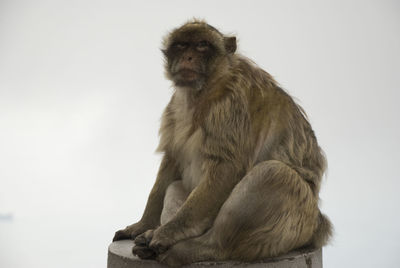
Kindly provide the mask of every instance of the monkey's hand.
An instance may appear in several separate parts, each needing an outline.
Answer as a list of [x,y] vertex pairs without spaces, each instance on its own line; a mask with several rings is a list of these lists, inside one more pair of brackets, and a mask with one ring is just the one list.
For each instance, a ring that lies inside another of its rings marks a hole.
[[149,248],[153,250],[158,254],[161,254],[167,251],[170,247],[176,243],[175,239],[174,238],[170,236],[174,233],[168,232],[164,226],[161,226],[154,231],[152,238],[149,244]]
[[152,229],[155,227],[149,226],[140,221],[136,223],[126,227],[125,229],[120,230],[115,233],[113,240],[114,241],[129,239],[134,239],[139,235],[150,229]]

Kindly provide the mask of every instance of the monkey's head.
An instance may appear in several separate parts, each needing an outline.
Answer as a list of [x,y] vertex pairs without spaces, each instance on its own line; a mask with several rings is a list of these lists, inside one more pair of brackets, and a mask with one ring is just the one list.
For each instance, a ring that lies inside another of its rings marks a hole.
[[173,81],[176,86],[187,87],[198,90],[202,89],[205,84],[222,72],[228,67],[231,57],[236,49],[236,37],[227,37],[223,35],[215,28],[202,21],[193,20],[174,30],[165,38],[162,50],[165,56],[166,70],[166,77]]

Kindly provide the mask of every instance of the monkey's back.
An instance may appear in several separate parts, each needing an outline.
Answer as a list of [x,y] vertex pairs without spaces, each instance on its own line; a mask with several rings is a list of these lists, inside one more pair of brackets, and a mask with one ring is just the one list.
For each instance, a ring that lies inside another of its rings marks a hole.
[[251,123],[251,138],[253,142],[254,148],[253,164],[268,160],[280,160],[296,170],[311,186],[316,194],[319,190],[320,182],[326,165],[326,161],[323,153],[318,144],[313,130],[307,119],[304,111],[278,84],[270,74],[260,68],[252,62],[244,57],[238,56],[237,62],[232,70],[232,77],[230,85],[236,90],[240,90],[247,99],[247,107]]

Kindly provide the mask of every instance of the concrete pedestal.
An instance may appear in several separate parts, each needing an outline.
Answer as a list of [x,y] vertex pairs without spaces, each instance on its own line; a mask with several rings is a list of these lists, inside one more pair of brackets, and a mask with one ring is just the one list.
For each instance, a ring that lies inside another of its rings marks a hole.
[[[184,267],[197,268],[205,267],[212,268],[226,268],[230,267],[265,268],[322,268],[322,249],[317,249],[315,250],[302,250],[294,251],[282,256],[255,262],[253,263],[243,263],[230,261],[228,262],[206,262],[194,263]],[[134,242],[130,240],[124,240],[120,241],[114,242],[108,247],[108,261],[107,268],[131,268],[135,267],[152,268],[168,267],[155,261],[146,260],[142,260],[132,254],[132,249],[134,245]]]

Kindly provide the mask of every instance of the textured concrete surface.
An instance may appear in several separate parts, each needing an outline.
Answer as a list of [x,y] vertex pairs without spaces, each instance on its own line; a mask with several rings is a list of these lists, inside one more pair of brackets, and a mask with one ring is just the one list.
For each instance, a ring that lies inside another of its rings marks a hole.
[[[190,268],[197,268],[214,266],[216,268],[240,267],[257,268],[322,268],[322,251],[320,248],[315,250],[302,250],[294,251],[288,254],[278,257],[255,262],[253,263],[227,262],[202,262],[184,266]],[[132,254],[131,250],[134,245],[134,242],[130,240],[124,240],[120,241],[114,242],[108,247],[108,261],[107,268],[130,268],[134,267],[153,268],[167,267],[168,266],[162,265],[155,261],[141,260]]]

